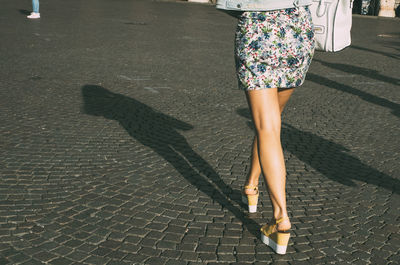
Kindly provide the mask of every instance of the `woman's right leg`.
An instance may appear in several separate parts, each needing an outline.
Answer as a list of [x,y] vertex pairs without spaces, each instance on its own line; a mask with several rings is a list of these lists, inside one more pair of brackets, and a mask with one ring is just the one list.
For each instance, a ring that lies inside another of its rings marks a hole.
[[[274,137],[278,139],[271,139],[271,135],[268,137],[263,136],[261,147],[258,141],[258,137],[260,137],[260,124],[255,124],[261,121],[265,122],[269,122],[266,118],[270,120],[274,124],[273,120],[276,119],[275,115],[267,112],[273,112],[274,107],[266,107],[262,104],[274,105],[270,102],[266,102],[265,100],[258,101],[248,95],[249,104],[252,110],[253,119],[259,136],[255,136],[253,143],[251,165],[246,185],[257,186],[261,172],[263,170],[274,211],[274,218],[276,219],[287,215],[286,208],[286,196],[285,191],[286,177],[286,173],[280,141],[280,116],[294,89],[288,89],[277,93],[277,99],[279,106],[279,125],[274,125],[275,129],[279,129]],[[264,170],[262,169],[259,158],[260,157],[258,151],[261,149],[263,153],[271,153],[268,149],[269,147],[275,155],[267,155],[263,155],[264,159]],[[290,229],[290,222],[287,220],[279,225],[280,229]],[[282,153],[282,158],[278,159],[278,163],[269,160],[275,160],[276,153]],[[255,190],[249,189],[244,192],[248,194],[253,194]],[[270,167],[275,167],[279,172],[273,172],[274,169]],[[272,173],[273,176],[268,176],[268,171]],[[264,145],[269,142],[271,146],[266,146]],[[283,185],[283,192],[282,189],[282,183]]]
[[[258,152],[258,148],[257,135],[255,135],[254,138],[252,146],[251,163],[249,172],[245,185],[254,186],[258,186],[259,181],[259,177],[261,173],[261,169]],[[278,99],[280,111],[281,115],[283,111],[285,106],[288,101],[294,90],[293,88],[289,89],[288,89],[281,91],[278,92]],[[252,189],[247,189],[243,191],[247,194],[255,194],[256,192]],[[273,206],[277,206],[275,201],[272,201]]]

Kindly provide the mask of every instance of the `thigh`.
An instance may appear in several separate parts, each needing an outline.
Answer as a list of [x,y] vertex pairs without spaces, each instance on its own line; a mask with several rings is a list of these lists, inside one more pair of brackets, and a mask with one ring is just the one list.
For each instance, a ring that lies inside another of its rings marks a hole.
[[278,90],[278,98],[280,110],[281,114],[283,110],[290,97],[294,91],[294,88],[288,88],[290,89]]
[[249,106],[251,111],[254,124],[258,132],[262,130],[271,130],[275,131],[280,132],[280,125],[281,121],[280,116],[280,108],[277,88],[270,88],[268,89],[252,90],[246,91],[246,95]]

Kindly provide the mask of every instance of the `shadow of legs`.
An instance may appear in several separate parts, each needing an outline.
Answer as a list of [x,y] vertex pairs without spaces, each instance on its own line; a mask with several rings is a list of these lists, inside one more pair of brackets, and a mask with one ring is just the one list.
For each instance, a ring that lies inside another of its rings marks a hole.
[[209,164],[190,147],[186,140],[177,130],[191,130],[193,126],[157,111],[150,107],[132,98],[127,97],[120,94],[113,93],[103,87],[94,85],[85,85],[82,89],[82,94],[84,102],[83,111],[87,114],[97,116],[102,116],[106,118],[118,121],[123,128],[129,133],[129,135],[144,145],[149,147],[173,166],[185,179],[223,207],[227,209],[247,227],[250,232],[257,236],[259,236],[257,223],[245,216],[242,211],[238,208],[230,201],[230,197],[234,198],[241,206],[240,198],[221,178]]

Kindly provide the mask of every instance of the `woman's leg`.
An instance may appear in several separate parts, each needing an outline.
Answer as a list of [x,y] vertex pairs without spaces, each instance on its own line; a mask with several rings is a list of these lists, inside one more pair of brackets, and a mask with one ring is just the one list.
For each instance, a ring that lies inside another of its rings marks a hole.
[[[257,135],[255,135],[254,138],[252,147],[252,151],[250,168],[248,177],[245,185],[256,186],[258,186],[259,181],[259,177],[261,173],[261,168],[259,160],[258,151]],[[278,91],[278,99],[280,111],[281,115],[283,111],[285,106],[288,101],[294,90],[294,88],[290,88],[292,89],[287,89],[282,91]],[[246,189],[245,192],[247,194],[254,194],[257,192],[253,190],[255,189]],[[274,200],[272,203],[275,204]]]
[[[253,148],[253,155],[252,162],[256,163],[256,154],[258,154],[259,160],[259,169],[264,175],[268,190],[273,206],[273,213],[275,220],[283,217],[287,217],[285,188],[286,184],[286,172],[280,138],[281,122],[281,113],[293,90],[286,90],[281,92],[281,103],[279,99],[278,91],[275,87],[274,89],[268,89],[249,91],[246,94],[249,105],[252,115],[257,134],[254,143],[259,148]],[[286,220],[278,225],[278,230],[285,230],[290,229],[290,221]],[[253,172],[257,173],[256,165],[253,165]],[[253,178],[249,178],[250,182]]]

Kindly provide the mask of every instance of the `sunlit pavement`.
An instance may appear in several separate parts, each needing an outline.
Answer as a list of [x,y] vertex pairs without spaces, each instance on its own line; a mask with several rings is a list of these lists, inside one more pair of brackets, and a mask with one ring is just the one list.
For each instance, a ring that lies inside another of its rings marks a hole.
[[31,8],[29,0],[2,1],[0,20],[0,264],[324,264],[399,264],[400,232],[399,226],[400,188],[399,124],[400,110],[400,20],[354,16],[353,45],[340,53],[316,53],[305,84],[296,90],[283,115],[282,137],[287,167],[287,199],[293,228],[288,253],[283,256],[276,255],[259,240],[259,229],[271,216],[271,206],[263,184],[259,212],[249,216],[241,202],[240,191],[248,171],[250,148],[253,132],[249,113],[243,92],[237,90],[233,53],[235,19],[208,5],[183,2],[166,2],[130,0],[41,1],[39,20],[27,20]]

